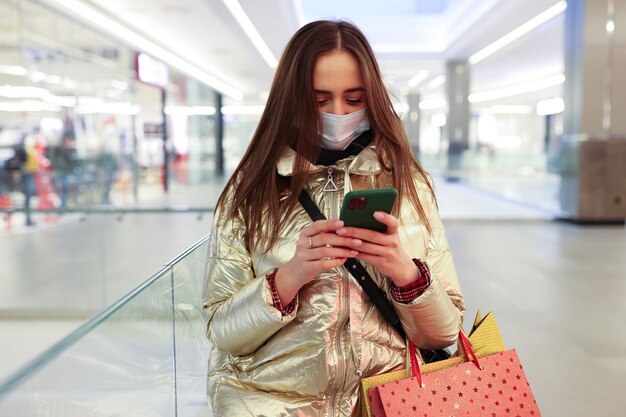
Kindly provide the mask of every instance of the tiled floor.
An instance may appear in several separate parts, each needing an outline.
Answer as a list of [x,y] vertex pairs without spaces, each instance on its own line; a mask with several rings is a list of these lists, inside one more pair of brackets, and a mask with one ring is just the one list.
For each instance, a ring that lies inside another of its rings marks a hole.
[[[620,416],[624,413],[619,396],[626,388],[626,335],[626,232],[624,227],[580,227],[568,223],[549,221],[551,213],[510,203],[462,185],[436,181],[439,203],[465,294],[469,318],[477,309],[494,311],[507,346],[516,348],[523,363],[544,417]],[[208,231],[210,220],[207,215],[199,222],[193,214],[151,215],[137,217],[127,216],[119,223],[115,217],[91,217],[85,222],[74,221],[47,228],[39,233],[30,231],[0,236],[3,261],[0,265],[0,310],[15,311],[23,307],[49,309],[75,313],[109,304],[117,297],[146,278],[163,264]],[[3,359],[0,377],[29,359],[36,351],[70,330],[77,321],[50,321],[0,320],[0,355]]]
[[448,221],[446,226],[451,246],[456,258],[470,317],[478,308],[494,312],[507,346],[517,348],[544,416],[624,416],[623,407],[619,399],[626,387],[626,302],[626,233],[623,227],[581,227],[565,223],[528,221],[516,222]]

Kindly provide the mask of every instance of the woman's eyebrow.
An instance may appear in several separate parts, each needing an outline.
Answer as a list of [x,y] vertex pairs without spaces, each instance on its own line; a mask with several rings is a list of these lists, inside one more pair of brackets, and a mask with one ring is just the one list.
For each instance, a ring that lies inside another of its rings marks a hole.
[[[344,94],[346,93],[363,92],[366,90],[362,87],[353,87],[355,88],[351,88],[344,90]],[[332,92],[328,90],[323,90],[315,89],[315,93],[318,94],[332,94]]]

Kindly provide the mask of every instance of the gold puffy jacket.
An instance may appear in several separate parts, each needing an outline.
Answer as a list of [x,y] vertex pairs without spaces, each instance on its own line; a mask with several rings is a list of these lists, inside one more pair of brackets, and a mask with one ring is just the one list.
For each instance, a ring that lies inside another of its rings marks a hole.
[[[240,223],[225,220],[224,211],[216,211],[209,254],[203,302],[207,320],[207,336],[213,346],[209,361],[208,392],[214,416],[359,416],[361,412],[360,378],[404,368],[405,343],[384,319],[351,275],[342,267],[321,274],[299,291],[295,311],[284,318],[273,305],[265,274],[292,259],[299,232],[312,221],[301,206],[280,234],[277,244],[266,254],[244,245],[244,230]],[[418,193],[434,233],[429,234],[409,202],[402,205],[400,232],[405,251],[415,258],[425,259],[431,270],[432,280],[428,290],[411,304],[393,303],[408,336],[421,348],[441,348],[455,343],[464,311],[463,297],[438,211],[425,183],[416,177]],[[381,172],[373,144],[354,156],[341,160],[329,167],[311,165],[306,187],[316,204],[328,218],[337,218],[344,193],[351,189],[383,188],[390,185],[390,177]],[[282,155],[277,168],[280,175],[291,175],[295,159],[295,153],[290,148]],[[371,277],[388,292],[390,280],[368,267]],[[330,175],[339,190],[332,192],[322,191]]]

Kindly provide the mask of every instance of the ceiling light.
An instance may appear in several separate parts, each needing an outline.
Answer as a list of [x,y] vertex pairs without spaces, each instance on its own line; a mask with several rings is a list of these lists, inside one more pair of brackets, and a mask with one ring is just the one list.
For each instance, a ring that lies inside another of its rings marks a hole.
[[554,76],[549,77],[529,82],[519,84],[497,89],[481,92],[473,93],[469,95],[468,99],[470,103],[475,103],[493,100],[527,93],[540,90],[562,84],[565,80],[564,74],[559,74]]
[[0,87],[0,96],[12,98],[39,98],[44,97],[50,94],[48,90],[41,88],[29,86],[15,86],[5,85]]
[[188,115],[192,114],[192,112],[191,107],[185,106],[173,106],[169,105],[164,107],[164,113],[168,115]]
[[20,66],[12,65],[0,65],[0,73],[10,75],[22,76],[27,74],[27,72],[26,68]]
[[615,28],[615,22],[612,20],[608,20],[606,24],[606,30],[609,34],[610,33],[614,32]]
[[77,86],[77,82],[73,80],[67,78],[63,80],[63,86],[68,89],[75,89]]
[[35,112],[47,110],[47,111],[56,112],[62,111],[60,107],[39,101],[29,100],[25,100],[17,102],[0,102],[0,111],[13,112]]
[[429,99],[423,100],[419,102],[419,108],[422,110],[431,110],[444,108],[448,105],[447,104],[446,100],[442,98],[438,99]]
[[223,115],[262,115],[265,106],[256,106],[250,105],[252,106],[224,106],[221,108]]
[[423,70],[419,72],[408,81],[408,84],[410,88],[414,88],[416,87],[428,77],[429,73],[428,71],[424,70]]
[[39,82],[43,81],[46,77],[47,75],[44,73],[39,71],[35,71],[31,73],[30,76],[31,81],[35,82]]
[[215,107],[211,106],[166,106],[164,110],[166,114],[171,115],[185,115],[189,116],[194,115],[215,115],[216,111]]
[[[71,12],[94,24],[123,41],[142,51],[146,52],[176,68],[184,73],[217,90],[226,95],[238,100],[243,100],[243,93],[238,89],[227,83],[222,81],[214,76],[143,37],[112,19],[90,7],[78,0],[53,0],[57,3]],[[220,74],[221,79],[226,77]]]
[[76,113],[83,114],[92,114],[96,113],[105,114],[134,115],[138,114],[140,110],[140,107],[129,102],[108,102],[110,103],[90,104],[81,104],[75,108]]
[[470,64],[475,64],[479,62],[523,36],[564,11],[567,7],[567,2],[562,0],[557,3],[538,15],[528,21],[476,53],[470,56],[468,60]]
[[194,116],[195,115],[213,115],[217,112],[216,111],[215,107],[211,106],[193,106],[192,108]]
[[46,75],[45,79],[44,79],[47,83],[54,84],[61,84],[62,79],[60,76],[54,75]]
[[446,79],[446,76],[444,75],[439,75],[433,79],[428,83],[428,87],[431,89],[434,89],[440,86],[445,83]]
[[[165,113],[171,115],[214,115],[216,111],[215,107],[211,106],[165,106]],[[246,106],[232,106],[222,106],[221,109],[223,115],[261,115],[264,109],[264,106],[256,106],[252,105]]]
[[261,36],[258,32],[237,0],[223,0],[224,3],[256,48],[268,65],[272,68],[276,68],[278,63],[277,60]]
[[560,113],[563,112],[565,107],[563,98],[554,98],[550,99],[542,100],[537,103],[536,110],[537,114],[541,116]]
[[431,116],[431,125],[434,127],[442,127],[446,125],[447,118],[445,113],[436,113]]
[[40,121],[40,128],[45,131],[48,130],[62,130],[63,128],[63,120],[59,119],[60,118],[43,117]]

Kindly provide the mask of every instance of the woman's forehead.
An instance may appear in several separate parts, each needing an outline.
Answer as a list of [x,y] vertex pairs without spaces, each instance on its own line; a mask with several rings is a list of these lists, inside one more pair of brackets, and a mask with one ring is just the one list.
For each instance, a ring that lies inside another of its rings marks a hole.
[[363,87],[363,83],[361,71],[358,61],[351,53],[345,50],[339,50],[322,54],[317,59],[313,73],[313,81],[315,90],[345,90],[359,87]]

